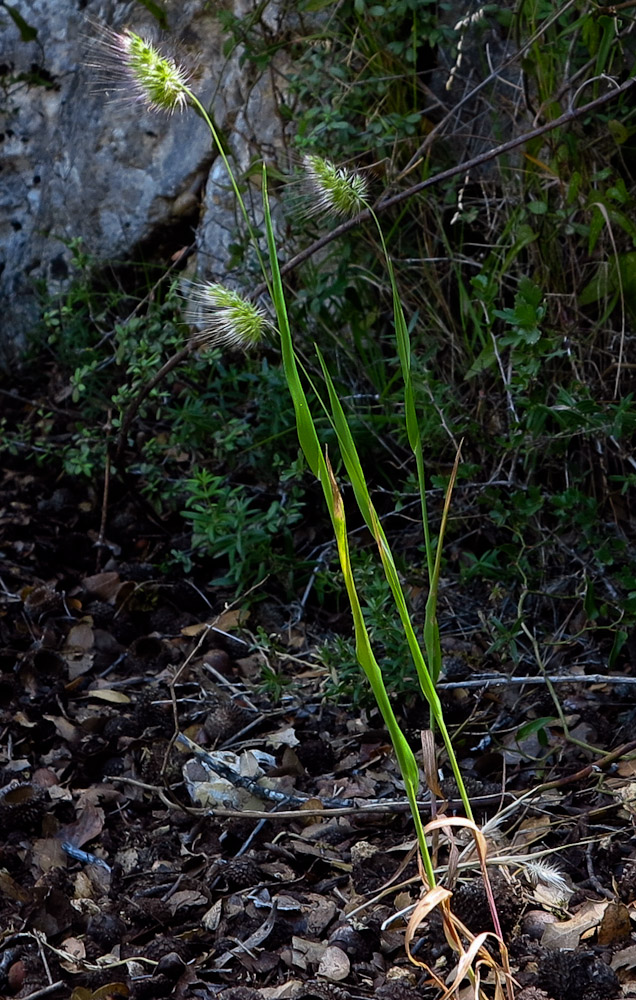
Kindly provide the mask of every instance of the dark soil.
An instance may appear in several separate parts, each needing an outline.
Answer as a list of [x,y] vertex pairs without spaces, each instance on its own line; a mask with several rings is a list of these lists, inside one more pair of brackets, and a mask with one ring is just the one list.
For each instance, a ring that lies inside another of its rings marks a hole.
[[[0,719],[0,995],[18,998],[160,998],[250,1000],[285,998],[412,1000],[438,996],[452,983],[457,962],[437,908],[408,930],[412,962],[406,953],[407,922],[424,892],[403,787],[378,713],[325,700],[326,670],[314,654],[315,638],[278,603],[258,605],[247,622],[204,582],[161,575],[152,556],[157,529],[133,495],[122,489],[102,533],[102,493],[73,482],[50,482],[48,474],[15,460],[0,482],[0,632],[1,636]],[[520,1000],[595,1000],[636,994],[636,950],[631,921],[636,906],[634,664],[625,663],[625,680],[566,683],[568,663],[558,663],[561,721],[543,681],[473,684],[484,671],[508,666],[486,658],[478,640],[458,631],[444,639],[448,684],[442,692],[480,827],[487,841],[490,878],[498,916],[493,916],[469,831],[456,826],[433,836],[433,851],[466,951],[476,936],[489,931],[480,954],[483,996],[502,996],[498,972],[506,962],[494,932],[499,922]],[[439,759],[443,781],[433,807],[421,790],[423,819],[461,814],[446,763]],[[427,713],[406,701],[403,724],[415,747]],[[204,757],[222,750],[221,776],[211,775]],[[259,624],[276,642],[261,648],[254,639]],[[280,679],[277,687],[264,685],[264,664]],[[457,995],[469,997],[474,989],[466,979]]]

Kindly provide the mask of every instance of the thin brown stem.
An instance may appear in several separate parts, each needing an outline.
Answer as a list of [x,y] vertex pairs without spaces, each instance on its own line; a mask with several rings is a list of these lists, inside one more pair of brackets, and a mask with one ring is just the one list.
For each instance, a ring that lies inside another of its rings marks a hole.
[[[468,172],[532,140],[549,133],[596,110],[628,91],[636,83],[636,78],[630,78],[614,89],[578,108],[571,107],[560,117],[528,131],[473,158],[434,175],[391,196],[382,198],[375,204],[373,211],[377,214],[402,203],[419,193],[454,177]],[[160,370],[142,387],[124,415],[115,451],[115,463],[119,459],[125,447],[127,434],[143,400],[194,348],[193,342],[189,342],[178,352],[166,361]],[[330,243],[364,223],[371,217],[371,209],[367,208],[352,218],[342,223],[301,251],[280,267],[281,276],[289,274]],[[249,298],[256,300],[268,289],[264,281],[254,289]]]
[[123,418],[115,449],[114,460],[117,464],[124,450],[128,431],[142,403],[150,393],[164,378],[168,374],[190,354],[195,345],[193,341],[189,341],[186,345],[168,359],[157,373],[146,383],[140,389],[137,395],[130,405]]
[[[605,105],[631,88],[636,82],[636,78],[630,78],[619,86],[578,108],[571,107],[560,117],[526,132],[477,156],[438,173],[389,197],[383,198],[375,204],[373,211],[377,214],[402,203],[420,192],[474,169],[532,140],[549,133]],[[372,216],[369,207],[338,226],[301,251],[280,267],[281,275],[288,274],[330,243],[360,225]],[[265,285],[259,285],[254,291],[251,297],[256,298],[265,292]]]

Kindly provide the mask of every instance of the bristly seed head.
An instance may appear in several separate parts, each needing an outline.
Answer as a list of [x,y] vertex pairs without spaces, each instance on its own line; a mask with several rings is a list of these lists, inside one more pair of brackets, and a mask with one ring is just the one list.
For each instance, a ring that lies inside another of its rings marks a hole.
[[331,161],[316,155],[306,155],[303,161],[308,182],[313,198],[313,205],[310,210],[311,215],[326,213],[337,216],[353,217],[367,206],[367,181],[362,175],[353,170],[343,167],[338,167]]
[[127,29],[118,33],[107,28],[100,28],[97,33],[97,39],[92,45],[96,60],[92,65],[101,70],[106,87],[113,78],[119,81],[118,89],[126,94],[131,87],[135,97],[153,111],[178,112],[187,108],[189,73],[171,58],[162,54],[156,46],[139,35]]
[[568,891],[568,882],[556,865],[541,858],[526,860],[524,866],[529,878],[533,885],[543,884],[558,890],[564,891]]
[[200,331],[196,336],[197,341],[214,346],[225,346],[239,350],[247,350],[257,345],[262,340],[267,320],[264,312],[237,292],[220,284],[210,283],[192,286],[189,297],[194,306],[190,311],[189,319],[195,325],[200,326]]

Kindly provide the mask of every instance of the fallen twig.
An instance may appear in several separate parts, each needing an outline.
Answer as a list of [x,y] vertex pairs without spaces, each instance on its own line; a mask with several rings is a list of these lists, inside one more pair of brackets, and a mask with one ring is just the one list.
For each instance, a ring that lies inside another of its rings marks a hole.
[[43,997],[66,987],[65,982],[61,980],[50,984],[25,996],[22,1000],[38,1000],[38,998]]
[[483,688],[499,685],[516,686],[527,684],[545,684],[549,682],[555,684],[578,683],[636,684],[636,677],[629,677],[621,675],[587,674],[559,675],[534,675],[517,677],[498,674],[469,679],[462,681],[442,681],[437,684],[437,689]]
[[[438,173],[389,197],[379,200],[374,206],[373,210],[376,215],[407,200],[420,192],[484,164],[530,141],[588,114],[629,90],[636,82],[636,78],[632,77],[614,89],[578,108],[571,108],[558,118],[537,127],[470,159]],[[288,274],[334,240],[352,230],[371,217],[371,209],[365,209],[357,215],[345,221],[330,231],[280,266],[281,277]],[[263,283],[255,288],[249,298],[256,299],[265,292],[267,286]]]
[[[292,795],[261,785],[258,780],[242,775],[222,762],[217,756],[213,756],[182,733],[176,736],[176,742],[186,747],[203,763],[206,768],[212,770],[236,787],[244,788],[251,794],[263,799],[271,801],[278,805],[296,805],[301,807],[316,797]],[[329,807],[337,808],[341,806],[351,808],[355,806],[352,799],[339,799],[334,797],[320,799]]]
[[[633,76],[614,89],[578,108],[571,108],[559,117],[491,149],[473,158],[432,176],[394,195],[380,199],[372,208],[376,215],[389,208],[402,203],[418,193],[490,161],[529,141],[551,132],[603,106],[630,89],[636,80]],[[173,356],[166,361],[162,367],[140,390],[123,417],[114,456],[115,464],[119,461],[125,447],[128,430],[144,399],[195,347],[195,341],[191,340]],[[280,266],[281,277],[288,274],[330,243],[368,220],[371,215],[371,209],[366,209],[357,215],[337,226]],[[248,297],[253,301],[257,300],[268,288],[262,281]]]

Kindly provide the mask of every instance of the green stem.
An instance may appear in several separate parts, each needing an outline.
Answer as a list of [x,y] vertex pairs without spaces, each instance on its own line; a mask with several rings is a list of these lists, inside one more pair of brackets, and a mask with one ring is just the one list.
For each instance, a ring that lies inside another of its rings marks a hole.
[[231,166],[216,128],[204,106],[190,89],[186,88],[188,98],[196,112],[202,117],[210,132],[223,162],[248,231],[249,236],[257,256],[267,290],[272,297],[268,271],[259,247],[257,238],[249,217],[245,203]]

